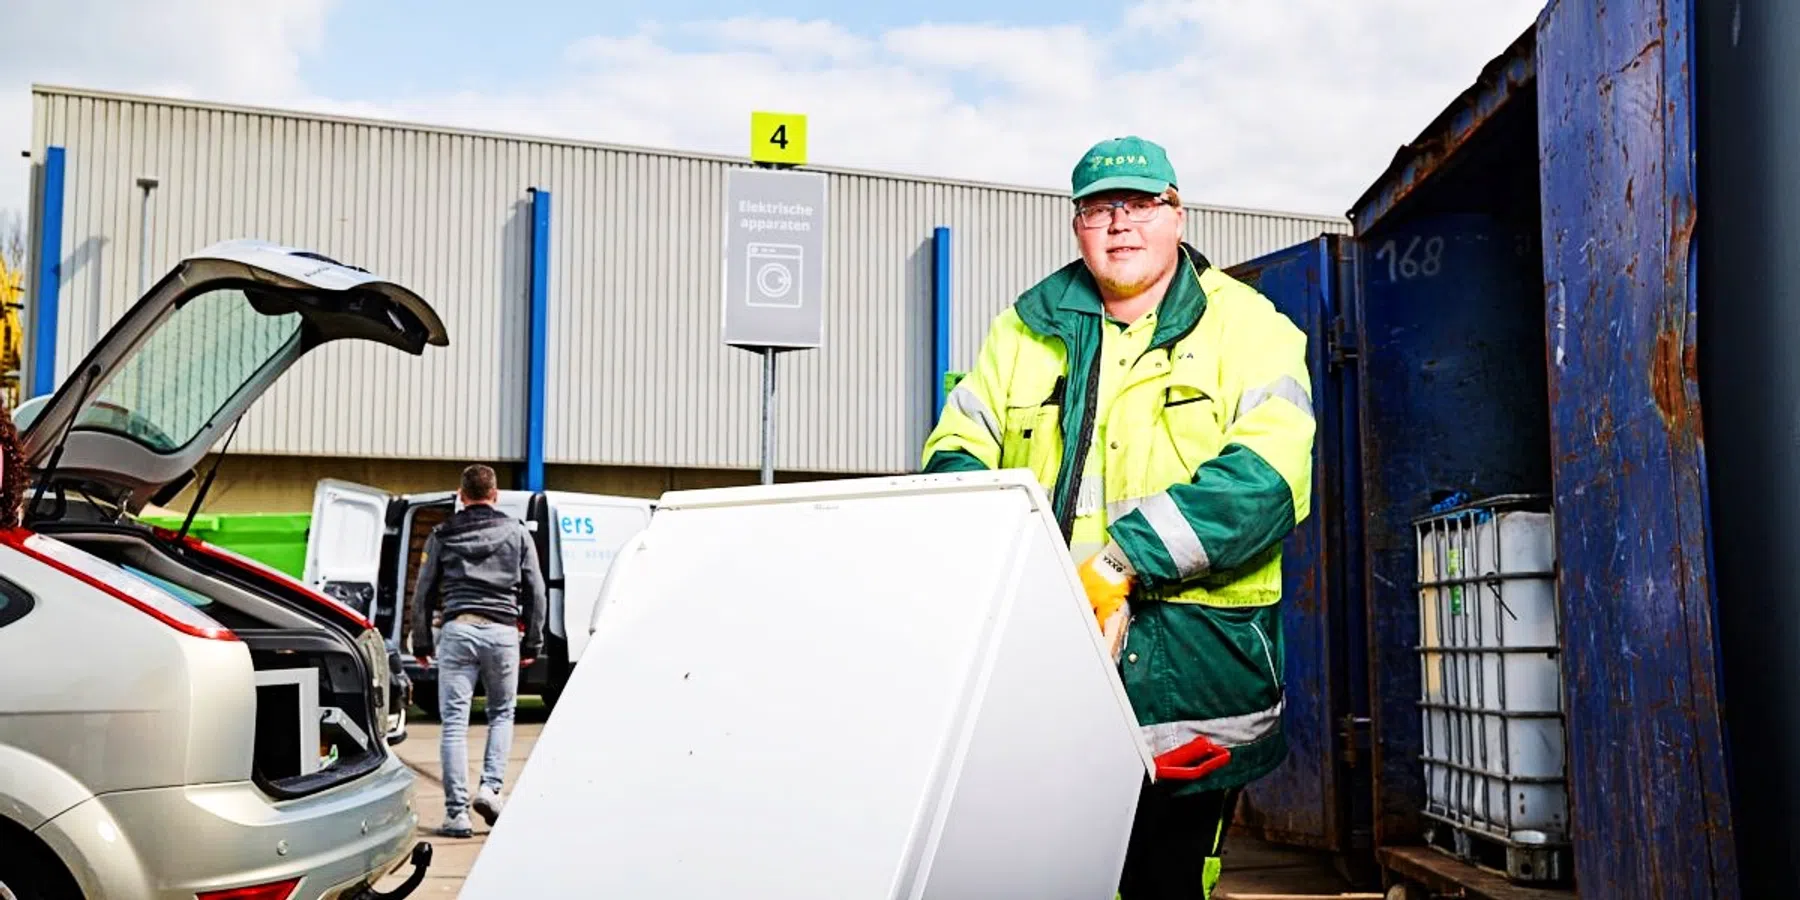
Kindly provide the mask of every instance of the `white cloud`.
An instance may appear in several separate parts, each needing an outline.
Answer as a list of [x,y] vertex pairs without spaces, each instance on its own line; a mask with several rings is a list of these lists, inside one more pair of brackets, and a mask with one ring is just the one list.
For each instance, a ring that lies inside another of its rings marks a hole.
[[327,16],[337,0],[158,0],[155,4],[114,0],[9,0],[3,22],[6,37],[0,43],[0,160],[0,208],[23,209],[28,201],[29,163],[18,155],[31,148],[31,83],[52,83],[180,97],[274,104],[305,101],[307,93],[299,75],[301,56],[319,47]]
[[986,24],[972,25],[927,24],[891,31],[884,36],[884,46],[905,62],[924,68],[974,73],[1001,82],[1032,99],[1051,99],[1065,103],[1089,103],[1095,99],[1095,75],[1101,71],[1099,63],[1105,51],[1097,37],[1076,26],[1029,28]]
[[[1060,187],[1082,149],[1104,136],[1135,132],[1167,145],[1190,198],[1204,202],[1340,214],[1385,166],[1398,145],[1410,139],[1532,21],[1541,0],[1484,0],[1453,6],[1434,0],[1285,0],[1280,4],[1248,4],[1232,0],[1149,0],[1123,13],[1118,27],[1104,32],[1072,26],[1018,27],[986,22],[920,24],[859,36],[827,21],[740,19],[665,27],[647,25],[633,34],[586,39],[560,81],[500,95],[415,96],[393,102],[394,113],[410,118],[732,154],[744,153],[749,110],[767,108],[808,113],[810,158],[817,163]],[[702,46],[679,38],[705,36]]]
[[[8,22],[35,44],[22,58],[0,56],[0,150],[15,152],[28,142],[27,81],[55,81],[703,151],[743,153],[751,109],[807,112],[811,160],[823,164],[1061,187],[1081,150],[1106,135],[1138,133],[1167,145],[1190,198],[1202,202],[1340,213],[1385,166],[1397,145],[1409,139],[1531,22],[1542,0],[1358,0],[1284,0],[1279,4],[1218,0],[1147,0],[1124,11],[1116,28],[1016,27],[991,22],[925,23],[860,35],[837,23],[743,16],[718,21],[647,24],[630,33],[571,39],[555,78],[495,91],[386,96],[373,84],[366,97],[312,98],[298,76],[300,56],[316,46],[331,0],[274,0],[254,14],[235,0],[169,0],[152,13],[102,0],[25,0],[25,11]],[[23,175],[0,174],[0,207],[24,204]],[[69,19],[107,21],[96,29],[67,29]]]
[[679,29],[680,33],[768,53],[779,57],[790,63],[826,59],[839,62],[849,61],[864,56],[874,48],[872,42],[833,23],[822,21],[800,21],[792,19],[761,19],[741,17],[727,20],[686,23]]

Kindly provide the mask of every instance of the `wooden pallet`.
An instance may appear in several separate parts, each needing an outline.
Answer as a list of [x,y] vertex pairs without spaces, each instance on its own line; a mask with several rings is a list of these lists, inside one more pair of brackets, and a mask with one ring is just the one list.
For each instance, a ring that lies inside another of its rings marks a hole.
[[[1381,847],[1376,851],[1378,862],[1382,868],[1401,877],[1408,883],[1420,885],[1433,891],[1468,900],[1571,900],[1578,895],[1568,888],[1553,889],[1515,884],[1500,875],[1456,860],[1437,848],[1425,846]],[[1409,896],[1405,891],[1397,896]]]
[[1568,883],[1573,870],[1571,849],[1565,844],[1538,846],[1521,846],[1475,828],[1462,827],[1431,819],[1424,829],[1425,842],[1431,848],[1458,861],[1503,877],[1515,884],[1546,887],[1553,887]]

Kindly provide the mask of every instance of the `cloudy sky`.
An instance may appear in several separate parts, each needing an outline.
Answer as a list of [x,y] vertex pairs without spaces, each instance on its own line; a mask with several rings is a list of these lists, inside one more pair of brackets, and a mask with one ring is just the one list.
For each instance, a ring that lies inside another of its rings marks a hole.
[[1339,214],[1388,162],[1389,158],[1534,19],[1544,0],[1143,0],[1112,5],[1071,0],[876,0],[860,11],[823,0],[763,0],[747,7],[716,0],[662,0],[646,3],[508,0],[9,0],[0,47],[0,212],[25,208],[31,131],[29,90],[32,82],[266,105],[733,154],[746,153],[749,111],[769,108],[808,114],[811,162],[1051,187],[1064,186],[1075,157],[1097,138],[1138,133],[1167,145],[1189,198],[1201,202]]

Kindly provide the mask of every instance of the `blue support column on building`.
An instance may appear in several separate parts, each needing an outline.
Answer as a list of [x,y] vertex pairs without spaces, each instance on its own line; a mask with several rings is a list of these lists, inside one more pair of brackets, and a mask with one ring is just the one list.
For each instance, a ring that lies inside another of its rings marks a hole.
[[931,388],[933,400],[933,424],[940,418],[945,400],[944,383],[949,372],[951,348],[951,257],[950,228],[942,226],[934,228],[933,241],[933,288],[934,310],[933,323],[934,345],[934,376]]
[[53,392],[56,386],[56,357],[60,295],[64,195],[65,191],[65,152],[63,147],[48,147],[43,162],[41,204],[39,208],[35,242],[38,268],[35,293],[30,302],[29,314],[32,321],[30,354],[32,368],[27,397],[33,397]]
[[532,187],[529,313],[529,346],[527,416],[527,450],[525,472],[525,490],[540,491],[545,489],[545,432],[546,428],[548,295],[551,195],[546,191]]

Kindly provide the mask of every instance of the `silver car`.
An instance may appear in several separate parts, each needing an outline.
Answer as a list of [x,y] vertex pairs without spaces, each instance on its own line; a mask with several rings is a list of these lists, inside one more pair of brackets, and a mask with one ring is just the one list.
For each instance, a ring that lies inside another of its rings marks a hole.
[[[133,518],[148,503],[165,503],[197,479],[197,509],[212,478],[196,469],[257,398],[303,355],[332,340],[366,340],[416,355],[448,343],[442,321],[420,297],[403,287],[314,254],[260,242],[217,244],[180,262],[108,332],[52,397],[17,416],[24,455],[36,485],[25,499],[24,526],[0,534],[0,900],[107,898],[275,900],[399,897],[412,893],[430,862],[430,845],[416,840],[415,777],[388,748],[389,651],[363,614],[273,569]],[[371,886],[410,859],[414,869],[395,891],[379,894]]]

